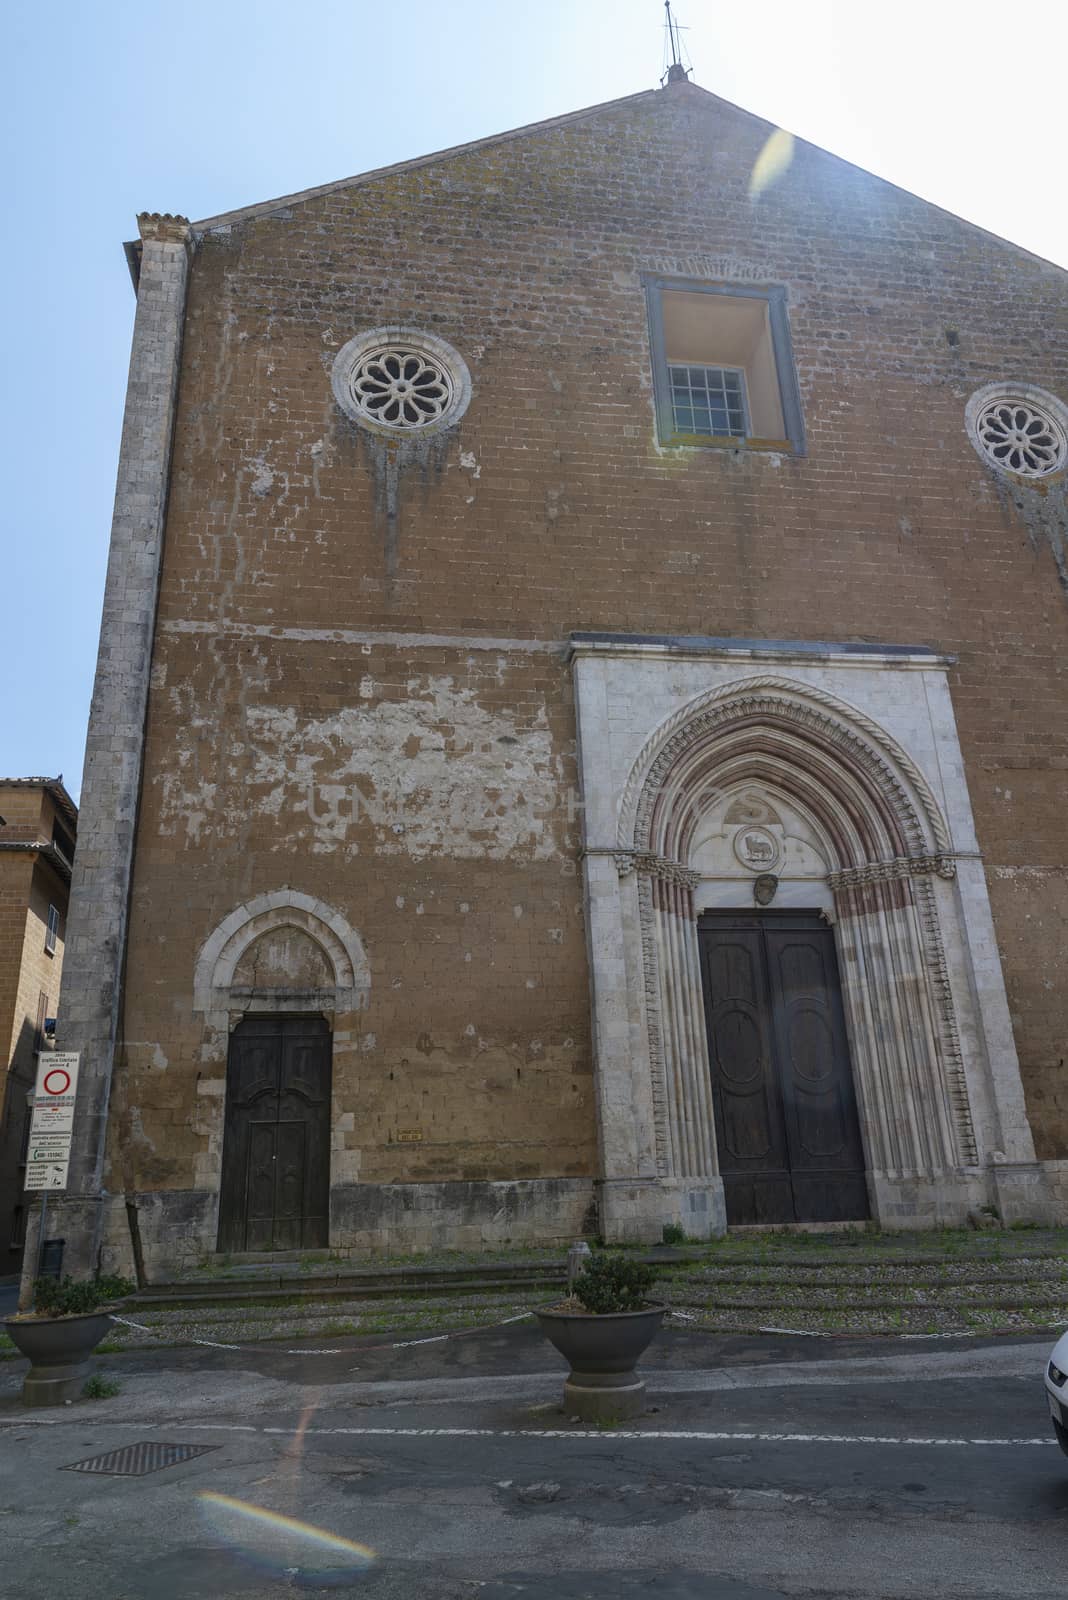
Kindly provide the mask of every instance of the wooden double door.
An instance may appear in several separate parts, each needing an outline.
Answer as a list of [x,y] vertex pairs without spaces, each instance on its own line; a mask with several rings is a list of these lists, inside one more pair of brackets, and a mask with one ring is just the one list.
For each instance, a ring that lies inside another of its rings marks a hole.
[[245,1018],[230,1036],[218,1247],[225,1252],[265,1251],[327,1247],[328,1241],[331,1069],[331,1033],[322,1017],[261,1017]]
[[717,1140],[728,1222],[733,1225],[862,1220],[870,1216],[862,1147],[842,1005],[833,931],[815,913],[771,912],[756,913],[707,913],[698,924]]

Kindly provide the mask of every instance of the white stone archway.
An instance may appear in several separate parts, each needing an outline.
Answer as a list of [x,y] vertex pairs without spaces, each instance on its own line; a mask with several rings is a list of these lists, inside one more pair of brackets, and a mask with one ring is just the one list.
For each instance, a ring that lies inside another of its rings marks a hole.
[[[335,1032],[341,1019],[361,1010],[368,1004],[371,984],[370,964],[360,935],[337,910],[321,900],[296,890],[284,888],[261,894],[232,910],[205,939],[195,964],[193,1005],[204,1021],[198,1089],[197,1130],[204,1138],[204,1148],[195,1160],[195,1185],[216,1206],[222,1175],[228,1051],[231,1031],[244,1016],[267,1013],[324,1015]],[[289,941],[299,946],[294,972],[286,972]],[[215,1212],[205,1219],[205,1233],[214,1241],[217,1219]],[[337,1124],[336,1084],[331,1124]],[[266,952],[269,959],[256,963],[256,952]],[[344,1157],[335,1154],[331,1166]]]
[[[273,932],[290,928],[299,929],[322,949],[333,979],[327,992],[316,995],[333,1011],[350,1011],[365,1007],[370,991],[370,969],[360,936],[339,913],[324,902],[299,891],[286,888],[262,894],[236,908],[210,934],[199,952],[194,975],[194,1009],[206,1016],[234,1010],[232,989],[239,963],[251,946]],[[293,1000],[293,992],[278,984],[270,992],[241,996],[249,1002],[237,1009],[266,1009],[280,1000]]]
[[[581,635],[573,642],[586,824],[586,878],[602,1148],[602,1225],[612,1237],[656,1237],[665,1221],[676,1221],[694,1234],[724,1227],[695,919],[707,897],[709,816],[724,817],[726,801],[743,793],[804,823],[810,878],[835,928],[873,1214],[884,1223],[914,1225],[963,1220],[970,1209],[994,1201],[1009,1216],[1033,1205],[1038,1178],[942,660],[927,654],[823,647],[816,666],[803,646],[760,649],[789,659],[791,671],[753,671],[755,649],[714,648],[711,641],[644,641]],[[837,676],[850,695],[826,687]]]

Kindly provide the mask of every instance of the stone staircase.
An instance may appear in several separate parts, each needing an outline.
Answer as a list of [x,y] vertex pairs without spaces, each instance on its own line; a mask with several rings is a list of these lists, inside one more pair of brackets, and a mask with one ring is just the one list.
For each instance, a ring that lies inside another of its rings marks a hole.
[[[1068,1326],[1068,1231],[885,1235],[862,1232],[825,1234],[733,1234],[711,1245],[634,1252],[662,1271],[656,1293],[672,1307],[674,1326],[722,1334],[772,1331],[855,1336],[1028,1333]],[[191,1272],[181,1280],[147,1286],[129,1301],[125,1314],[148,1330],[117,1329],[116,1346],[185,1343],[200,1337],[232,1342],[458,1330],[500,1321],[556,1297],[565,1283],[564,1254],[547,1251],[494,1257],[409,1259],[396,1264],[298,1256],[230,1260]]]
[[929,1247],[862,1250],[829,1246],[809,1255],[797,1250],[770,1256],[765,1250],[748,1260],[740,1251],[728,1264],[710,1260],[670,1273],[666,1296],[677,1311],[688,1313],[693,1325],[718,1331],[755,1332],[770,1328],[817,1334],[905,1334],[996,1333],[1054,1328],[1068,1324],[1068,1256],[1060,1240],[1007,1245],[1001,1234],[1002,1247],[979,1245],[970,1253],[938,1255]]

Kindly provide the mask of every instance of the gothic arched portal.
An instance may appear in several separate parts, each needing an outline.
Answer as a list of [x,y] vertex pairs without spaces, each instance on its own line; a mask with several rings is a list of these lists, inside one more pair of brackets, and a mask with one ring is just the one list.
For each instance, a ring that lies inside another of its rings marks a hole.
[[[967,961],[989,958],[968,945],[990,917],[976,849],[958,841],[920,763],[878,719],[825,689],[828,672],[742,674],[694,648],[694,662],[653,643],[574,645],[586,823],[586,869],[604,1162],[601,1199],[615,1237],[653,1236],[655,1211],[697,1233],[723,1227],[723,1076],[710,1061],[707,1011],[711,1000],[708,941],[717,927],[737,930],[721,947],[764,961],[763,973],[729,1013],[738,1041],[726,1049],[738,1104],[762,1082],[754,1064],[790,1026],[811,1066],[801,1097],[812,1150],[841,1153],[824,1166],[834,1200],[800,1200],[790,1217],[759,1212],[743,1221],[826,1220],[834,1214],[916,1224],[958,1220],[990,1196],[989,1166],[1034,1162],[1015,1060],[999,1048],[1008,1020],[987,973],[967,978]],[[961,775],[953,815],[971,824],[955,732],[927,709],[945,679],[910,668],[891,675],[882,659],[863,677],[852,657],[853,682],[909,720],[922,749],[942,740],[935,771]],[[778,1014],[771,952],[774,928],[789,931],[794,971]],[[764,1125],[754,1116],[741,1141],[756,1159]],[[765,1015],[751,1035],[740,1019],[749,1003]],[[799,971],[813,971],[808,1005]],[[629,1129],[616,1114],[624,1102],[632,1108]],[[742,979],[722,977],[719,990],[743,987]],[[983,1123],[988,1154],[981,1154],[976,1115]],[[822,1096],[827,1113],[822,1130],[814,1120]]]

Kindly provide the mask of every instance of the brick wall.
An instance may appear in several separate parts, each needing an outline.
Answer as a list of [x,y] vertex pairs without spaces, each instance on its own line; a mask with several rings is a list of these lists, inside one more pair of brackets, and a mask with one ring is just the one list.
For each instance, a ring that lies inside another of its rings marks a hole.
[[[364,1179],[578,1174],[595,1169],[588,1002],[576,853],[574,722],[562,643],[572,628],[922,644],[960,655],[951,685],[992,892],[1024,1079],[1042,1154],[1068,1155],[1063,992],[1052,985],[1066,873],[1063,799],[1068,601],[1056,557],[1066,520],[1064,484],[1010,492],[976,457],[963,428],[964,403],[975,387],[1001,376],[1068,390],[1068,322],[1063,273],[810,147],[799,146],[789,175],[756,203],[746,186],[767,127],[684,86],[580,120],[295,203],[205,236],[192,266],[131,918],[123,1090],[126,1182],[188,1187],[204,1144],[192,1118],[203,1027],[191,1008],[191,972],[200,943],[237,903],[283,884],[323,897],[360,930],[372,962],[372,994],[357,1037],[339,1043],[350,1169]],[[656,441],[642,273],[787,286],[809,455],[661,451]],[[474,399],[452,438],[392,453],[346,420],[330,396],[330,362],[353,333],[391,322],[421,327],[453,342],[471,367]],[[418,1124],[425,1141],[397,1146],[394,1132]]]

